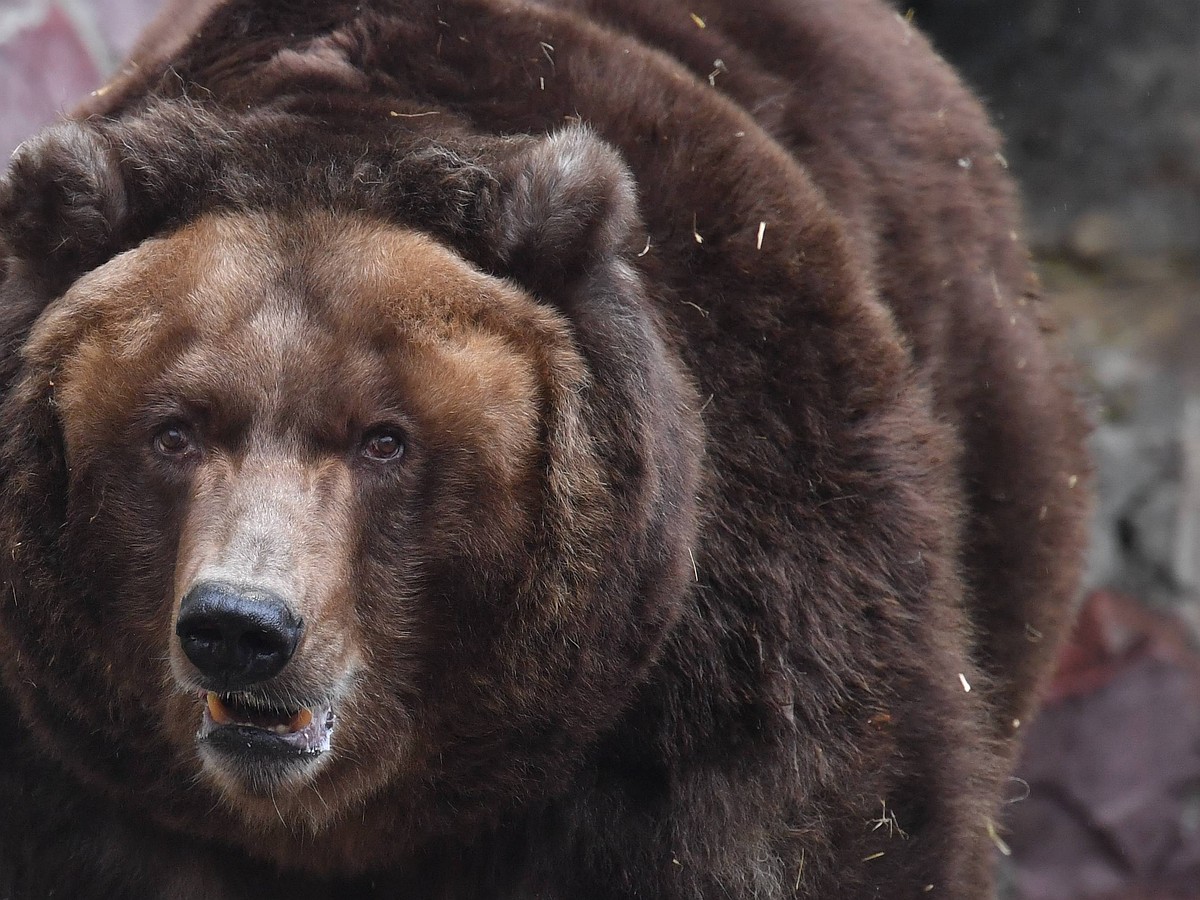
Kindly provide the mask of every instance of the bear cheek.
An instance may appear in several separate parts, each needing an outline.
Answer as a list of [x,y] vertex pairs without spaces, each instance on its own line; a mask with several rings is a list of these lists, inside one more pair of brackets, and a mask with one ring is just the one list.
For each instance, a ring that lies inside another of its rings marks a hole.
[[413,348],[404,389],[431,443],[425,464],[436,487],[435,514],[423,516],[424,543],[435,559],[448,549],[485,565],[511,555],[527,535],[537,495],[538,434],[540,415],[539,384],[531,361],[493,335],[479,333],[467,335],[449,346]]
[[152,241],[111,261],[77,282],[66,295],[53,302],[37,323],[22,354],[35,370],[46,371],[72,469],[100,455],[103,447],[124,443],[126,451],[140,451],[140,437],[129,432],[129,416],[144,400],[146,388],[169,365],[190,325],[185,315],[167,316],[162,296],[176,293],[180,283],[171,265],[163,265],[163,245]]
[[122,429],[120,425],[127,417],[133,397],[130,391],[122,389],[124,380],[108,363],[108,378],[103,377],[105,350],[94,342],[87,342],[81,346],[75,355],[66,365],[60,382],[55,385],[54,402],[58,409],[66,453],[73,475],[87,469],[90,463],[103,455],[105,448],[114,443]]

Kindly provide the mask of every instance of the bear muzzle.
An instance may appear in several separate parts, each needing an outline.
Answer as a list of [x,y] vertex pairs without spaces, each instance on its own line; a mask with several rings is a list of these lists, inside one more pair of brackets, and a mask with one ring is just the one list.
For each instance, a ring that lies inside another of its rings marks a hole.
[[175,628],[180,649],[196,671],[197,695],[203,702],[196,738],[205,752],[218,766],[252,783],[274,783],[284,776],[289,762],[302,762],[328,751],[335,718],[331,702],[281,702],[271,697],[278,692],[270,682],[284,671],[294,656],[304,632],[304,624],[283,599],[270,590],[215,580],[200,580],[182,598]]

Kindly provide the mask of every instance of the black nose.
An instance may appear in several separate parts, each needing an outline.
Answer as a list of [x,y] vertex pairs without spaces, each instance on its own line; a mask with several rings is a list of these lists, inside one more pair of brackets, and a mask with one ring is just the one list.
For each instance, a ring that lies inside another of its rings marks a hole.
[[267,591],[241,588],[217,582],[201,582],[191,588],[183,598],[175,631],[185,654],[209,682],[209,688],[226,691],[241,689],[271,678],[283,669],[294,653],[302,631],[302,624],[279,597]]

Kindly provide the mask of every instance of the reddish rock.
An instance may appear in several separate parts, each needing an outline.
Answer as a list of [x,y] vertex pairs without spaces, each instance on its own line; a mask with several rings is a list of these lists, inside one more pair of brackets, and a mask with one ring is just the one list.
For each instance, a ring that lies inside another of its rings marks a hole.
[[1090,693],[1106,685],[1128,668],[1146,658],[1153,658],[1190,671],[1200,678],[1200,657],[1187,642],[1185,625],[1173,616],[1152,611],[1131,598],[1109,591],[1097,591],[1088,597],[1080,611],[1074,633],[1062,652],[1057,672],[1046,697],[1047,705],[1067,698]]
[[1029,733],[1020,775],[1030,786],[1029,798],[1012,806],[1009,821],[1019,900],[1173,900],[1200,896],[1200,693],[1200,656],[1185,642],[1183,626],[1168,615],[1152,612],[1126,597],[1101,591],[1089,598],[1061,664],[1044,713]]
[[143,29],[163,4],[163,0],[92,0],[92,6],[97,23],[116,59],[124,57],[133,46]]
[[17,32],[0,46],[0,160],[6,164],[9,155],[18,144],[78,101],[80,97],[98,86],[102,79],[102,74],[69,18],[58,7],[51,7],[42,21],[31,27]]

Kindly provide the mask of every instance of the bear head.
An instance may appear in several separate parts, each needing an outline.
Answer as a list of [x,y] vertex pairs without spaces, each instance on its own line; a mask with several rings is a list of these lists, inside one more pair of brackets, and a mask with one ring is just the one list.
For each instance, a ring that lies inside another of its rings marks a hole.
[[[177,129],[205,120],[161,110],[156,122],[65,124],[23,147],[0,189],[0,233],[11,250],[2,291],[9,356],[1,373],[0,527],[7,544],[0,626],[4,681],[42,745],[77,775],[179,829],[241,842],[288,865],[375,865],[419,835],[462,830],[555,789],[631,702],[686,594],[700,447],[696,403],[628,250],[636,215],[630,178],[616,154],[584,130],[476,145],[429,139],[282,179],[250,151],[258,122],[241,123],[242,163],[183,159],[177,148],[213,146]],[[294,834],[326,832],[319,853]]]

